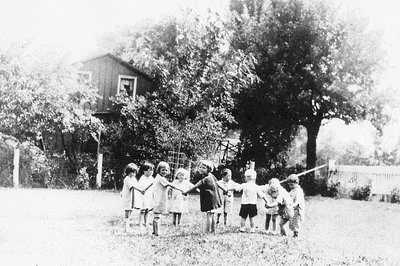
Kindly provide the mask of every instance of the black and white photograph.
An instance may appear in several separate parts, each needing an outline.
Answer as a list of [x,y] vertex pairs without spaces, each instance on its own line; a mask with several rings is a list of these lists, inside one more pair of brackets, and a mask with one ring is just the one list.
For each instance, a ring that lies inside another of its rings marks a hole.
[[27,0],[0,0],[0,266],[126,265],[400,265],[400,2],[392,0]]

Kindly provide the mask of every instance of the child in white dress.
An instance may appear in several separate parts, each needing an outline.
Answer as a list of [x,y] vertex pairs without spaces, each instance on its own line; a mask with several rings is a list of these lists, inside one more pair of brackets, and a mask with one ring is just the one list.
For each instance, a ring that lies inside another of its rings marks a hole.
[[166,177],[170,172],[170,168],[168,162],[161,162],[157,165],[156,172],[157,174],[152,184],[153,188],[153,211],[154,215],[153,222],[153,235],[158,236],[159,234],[160,219],[162,215],[167,213],[168,187],[176,189],[182,192],[181,190],[167,180]]
[[138,187],[144,191],[145,191],[143,195],[139,195],[139,196],[135,202],[135,208],[140,209],[139,220],[139,228],[147,227],[147,222],[148,214],[152,209],[152,196],[153,190],[154,189],[150,188],[154,180],[153,176],[154,169],[154,165],[146,161],[142,166],[143,175],[140,178],[138,182]]
[[[170,211],[173,215],[173,225],[180,225],[182,213],[188,213],[188,199],[187,195],[183,195],[181,191],[173,189],[172,192],[170,204]],[[188,171],[182,168],[178,168],[175,174],[175,178],[172,184],[183,191],[190,189],[193,185],[188,181],[189,177]]]
[[124,208],[125,214],[125,231],[129,232],[130,230],[130,218],[132,212],[132,208],[134,204],[134,195],[139,193],[133,191],[136,190],[141,193],[143,193],[143,192],[138,186],[136,176],[139,170],[139,169],[136,164],[132,163],[130,163],[125,167],[124,172],[125,178],[124,178],[122,190],[120,194],[122,198],[123,210]]
[[217,226],[219,223],[220,217],[223,213],[224,215],[224,226],[228,225],[227,224],[228,218],[228,214],[232,214],[233,210],[234,192],[232,191],[237,189],[239,184],[231,180],[232,176],[232,173],[230,169],[225,168],[224,170],[223,168],[222,175],[223,175],[222,179],[217,182],[219,187],[225,188],[226,192],[223,192],[222,188],[221,190],[220,188],[220,195],[224,195],[222,197],[222,206],[218,209],[216,210],[217,216]]

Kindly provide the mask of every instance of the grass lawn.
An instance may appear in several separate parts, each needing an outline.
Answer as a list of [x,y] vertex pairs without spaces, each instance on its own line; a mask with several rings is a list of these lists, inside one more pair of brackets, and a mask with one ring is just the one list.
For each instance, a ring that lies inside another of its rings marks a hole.
[[157,238],[144,231],[127,235],[123,233],[123,213],[121,209],[120,198],[118,192],[33,189],[8,189],[0,188],[0,265],[7,265],[329,265],[400,265],[400,204],[395,204],[376,202],[366,202],[315,197],[307,199],[304,226],[299,239],[287,238],[265,234],[263,229],[265,217],[261,205],[256,219],[258,228],[256,234],[239,233],[238,226],[241,218],[237,215],[240,205],[240,198],[235,198],[234,213],[231,218],[232,225],[225,228],[218,228],[216,235],[204,234],[205,215],[200,212],[198,195],[190,195],[190,213],[183,216],[182,225],[178,228],[172,226],[172,216],[162,217],[161,236]]

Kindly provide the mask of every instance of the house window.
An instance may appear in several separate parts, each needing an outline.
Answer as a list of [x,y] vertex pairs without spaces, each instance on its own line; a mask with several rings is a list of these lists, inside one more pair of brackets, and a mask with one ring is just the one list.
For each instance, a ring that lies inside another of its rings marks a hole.
[[87,85],[91,83],[92,81],[92,72],[88,71],[79,71],[78,74],[78,80],[80,83],[87,84]]
[[137,78],[133,76],[131,76],[119,75],[118,89],[118,93],[125,93],[129,96],[134,97],[136,93],[136,84]]

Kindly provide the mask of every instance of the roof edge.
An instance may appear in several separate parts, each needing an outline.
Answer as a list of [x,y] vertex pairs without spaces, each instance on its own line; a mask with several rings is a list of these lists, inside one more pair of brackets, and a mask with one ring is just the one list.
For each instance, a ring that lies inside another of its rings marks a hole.
[[131,70],[137,72],[141,75],[148,80],[153,82],[153,78],[149,75],[143,71],[129,63],[118,57],[110,53],[106,53],[97,56],[91,57],[87,59],[77,62],[78,63],[85,63],[91,61],[100,59],[106,57],[110,57]]

